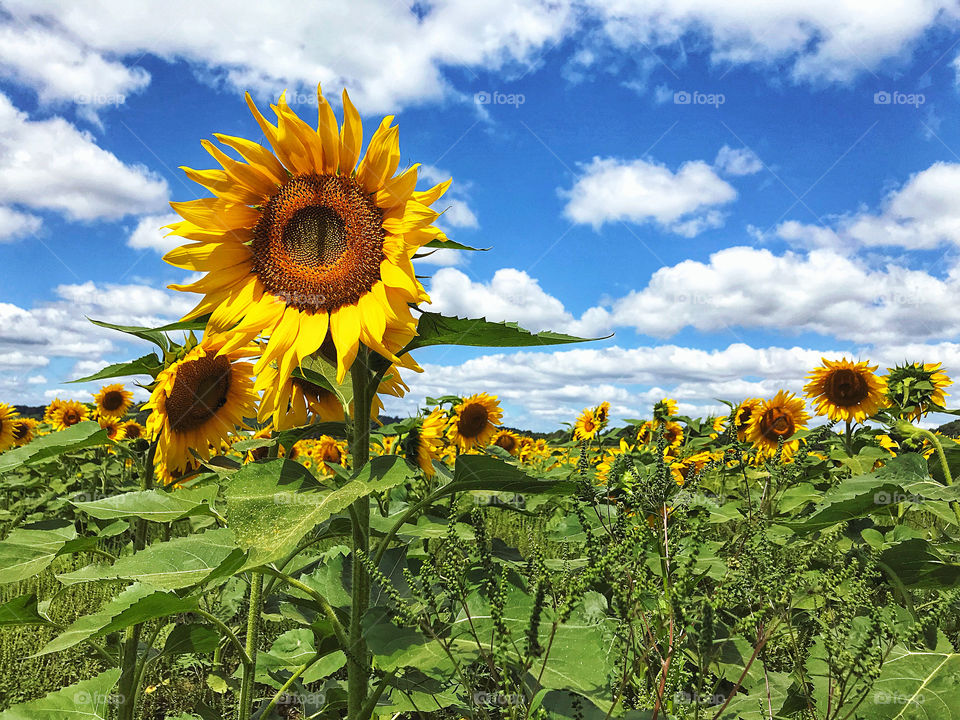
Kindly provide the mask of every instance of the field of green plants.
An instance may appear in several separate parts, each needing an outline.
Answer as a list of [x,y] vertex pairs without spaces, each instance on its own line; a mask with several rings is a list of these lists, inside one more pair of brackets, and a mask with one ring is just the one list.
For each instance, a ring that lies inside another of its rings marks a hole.
[[[250,105],[271,149],[240,137],[216,136],[242,159],[205,144],[223,169],[186,172],[216,196],[172,205],[184,219],[170,228],[189,242],[165,258],[202,279],[174,288],[203,295],[194,313],[164,328],[108,326],[154,345],[153,352],[80,380],[108,382],[90,403],[56,399],[41,418],[20,417],[7,403],[0,410],[0,720],[371,718],[806,720],[960,719],[960,487],[960,445],[948,434],[928,430],[930,413],[949,413],[948,378],[939,365],[911,361],[887,370],[838,357],[810,370],[802,397],[783,390],[768,398],[730,398],[725,417],[687,418],[669,397],[653,405],[646,417],[612,424],[608,402],[593,406],[545,438],[507,429],[496,392],[429,398],[416,416],[382,424],[382,396],[406,393],[403,373],[419,371],[416,352],[430,346],[526,347],[583,342],[582,338],[430,312],[413,264],[422,253],[445,247],[467,251],[432,225],[448,182],[417,193],[417,165],[398,174],[397,130],[387,117],[362,153],[359,117],[344,93],[342,126],[321,94],[318,128],[310,127],[279,99],[275,125]],[[121,378],[142,377],[150,400],[138,405]]]

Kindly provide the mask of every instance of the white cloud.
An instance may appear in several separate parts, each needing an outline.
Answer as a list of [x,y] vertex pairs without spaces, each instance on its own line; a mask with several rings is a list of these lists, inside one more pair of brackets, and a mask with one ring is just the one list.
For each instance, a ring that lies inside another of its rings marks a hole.
[[42,375],[36,375],[27,377],[27,384],[45,384],[48,382],[46,377]]
[[721,172],[729,175],[738,176],[753,174],[758,172],[763,168],[763,164],[759,157],[750,148],[734,148],[724,145],[718,153],[714,163],[715,167]]
[[930,249],[946,244],[960,245],[960,205],[955,201],[960,194],[960,163],[938,162],[911,176],[904,185],[888,194],[878,212],[863,211],[839,216],[827,227],[788,221],[778,226],[776,232],[781,238],[797,241],[808,247],[844,247],[850,250],[861,247],[895,246],[910,249]]
[[[468,203],[470,183],[455,179],[443,197],[434,204],[434,209],[443,212],[436,224],[442,228],[464,228],[475,229],[479,227],[479,223],[475,213]],[[418,185],[422,190],[448,180],[453,176],[445,170],[429,165],[422,165],[419,170]]]
[[18,350],[9,350],[11,351],[0,352],[0,368],[21,368],[42,367],[49,364],[49,358],[34,353],[30,353]]
[[0,94],[0,203],[17,204],[30,208],[53,210],[73,220],[115,219],[131,214],[140,214],[157,210],[165,204],[168,196],[168,187],[164,180],[144,167],[126,165],[111,153],[99,147],[89,133],[82,132],[62,118],[58,117],[36,121],[29,120],[5,95]]
[[706,229],[722,225],[723,217],[717,208],[732,201],[737,197],[736,190],[717,175],[709,165],[700,160],[685,162],[675,173],[663,165],[650,161],[594,157],[591,163],[585,166],[583,176],[577,180],[572,189],[560,192],[567,200],[564,215],[576,223],[589,223],[596,229],[608,222],[624,222],[641,223],[653,221],[669,231],[691,238]]
[[176,236],[165,237],[170,231],[163,227],[183,219],[174,213],[149,215],[140,219],[136,227],[128,238],[127,246],[138,249],[151,249],[162,255],[179,246],[188,243],[183,238]]
[[42,222],[40,218],[34,215],[20,212],[0,205],[0,243],[12,241],[28,235],[34,234],[40,229]]

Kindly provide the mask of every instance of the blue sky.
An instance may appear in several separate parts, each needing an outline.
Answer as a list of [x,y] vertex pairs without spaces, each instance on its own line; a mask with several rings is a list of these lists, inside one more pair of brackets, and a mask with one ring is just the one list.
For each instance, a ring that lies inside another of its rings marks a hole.
[[346,86],[371,132],[384,114],[397,115],[403,164],[424,163],[426,180],[455,179],[441,224],[453,240],[492,250],[482,253],[441,252],[418,266],[437,310],[610,339],[543,351],[431,349],[417,355],[426,372],[407,378],[412,392],[386,409],[412,413],[426,395],[483,391],[501,395],[509,425],[548,430],[588,405],[611,399],[615,417],[642,417],[654,400],[669,394],[690,414],[718,412],[720,399],[771,395],[782,386],[797,392],[821,355],[870,359],[884,367],[906,359],[943,363],[950,375],[960,372],[960,270],[956,249],[960,241],[959,10],[955,2],[889,2],[864,13],[854,0],[728,4],[718,0],[582,2],[401,3],[210,3],[0,2],[0,402],[41,404],[57,394],[85,399],[98,387],[62,383],[147,350],[86,323],[85,317],[154,325],[177,319],[197,298],[164,289],[185,275],[160,260],[172,243],[158,229],[170,220],[168,203],[205,195],[177,166],[212,167],[199,141],[215,132],[263,139],[242,98],[248,89],[263,109],[285,89],[289,103],[308,121],[315,121],[317,81],[339,112],[339,92]]

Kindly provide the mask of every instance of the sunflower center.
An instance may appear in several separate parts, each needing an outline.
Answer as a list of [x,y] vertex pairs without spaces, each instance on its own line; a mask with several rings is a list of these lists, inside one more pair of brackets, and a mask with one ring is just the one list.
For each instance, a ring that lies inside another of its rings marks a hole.
[[331,443],[322,446],[320,451],[321,459],[325,462],[331,462],[338,463],[341,461],[342,457],[340,450],[335,444]]
[[[15,423],[13,426],[13,433],[16,441],[21,441],[29,434],[29,424],[25,423]],[[3,428],[3,423],[0,419],[0,432]]]
[[760,420],[759,426],[761,434],[765,437],[772,440],[776,440],[781,437],[785,439],[793,435],[795,431],[795,425],[791,416],[780,408],[771,408],[764,413]]
[[465,407],[461,413],[458,425],[458,431],[461,436],[468,438],[475,437],[480,434],[486,425],[488,418],[488,411],[484,406],[478,403],[471,403]]
[[829,400],[835,404],[843,406],[852,406],[861,403],[869,394],[869,387],[864,377],[852,369],[842,368],[833,371],[827,380],[826,394]]
[[273,196],[263,209],[253,232],[252,251],[252,268],[268,292],[299,310],[313,312],[324,310],[329,312],[346,305],[353,305],[380,280],[380,266],[384,259],[383,212],[374,201],[353,179],[336,175],[307,175],[293,178]]
[[80,419],[79,413],[73,410],[68,410],[63,413],[62,418],[63,424],[66,426],[71,426],[78,423]]
[[141,437],[140,427],[137,425],[130,424],[132,425],[125,426],[125,434],[128,439],[137,439]]
[[124,403],[124,398],[122,393],[118,391],[110,391],[104,395],[101,403],[104,410],[111,412],[115,411],[121,408]]
[[166,407],[171,427],[174,431],[183,432],[199,427],[215,415],[218,410],[226,404],[231,379],[229,358],[222,356],[213,356],[207,355],[183,364],[178,368],[175,382],[166,401]]
[[509,452],[513,452],[517,448],[517,443],[516,439],[509,435],[502,435],[497,440],[495,444]]

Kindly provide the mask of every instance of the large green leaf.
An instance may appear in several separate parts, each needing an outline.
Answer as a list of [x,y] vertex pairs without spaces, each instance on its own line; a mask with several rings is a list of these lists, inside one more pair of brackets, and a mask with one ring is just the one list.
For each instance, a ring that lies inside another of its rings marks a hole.
[[455,464],[453,481],[446,487],[451,491],[485,490],[523,494],[545,493],[550,494],[572,493],[577,485],[573,482],[566,480],[544,480],[528,475],[514,465],[510,464],[499,458],[490,455],[459,455]]
[[887,567],[891,569],[904,584],[911,587],[937,588],[948,589],[960,580],[960,565],[947,561],[934,545],[922,538],[911,538],[895,544],[887,548],[878,557]]
[[80,617],[46,645],[35,657],[57,652],[74,646],[89,639],[105,635],[127,627],[154,619],[189,612],[197,608],[198,598],[192,595],[182,598],[172,592],[164,592],[138,583],[132,585],[106,604],[96,613]]
[[418,348],[436,345],[458,345],[482,347],[516,347],[539,346],[584,342],[592,340],[554,332],[532,333],[520,327],[515,323],[499,323],[487,321],[485,318],[473,319],[445,316],[437,313],[423,312],[418,320],[417,331],[418,335],[411,340],[402,352],[409,352]]
[[209,504],[216,497],[218,489],[214,484],[197,489],[184,488],[171,492],[158,489],[120,494],[85,502],[74,503],[78,509],[91,516],[103,520],[136,517],[157,522],[171,522],[195,515],[210,514]]
[[151,587],[163,590],[173,590],[188,587],[201,582],[226,561],[237,548],[233,533],[229,528],[222,528],[151,545],[137,553],[119,558],[113,565],[97,564],[88,566],[75,571],[58,575],[58,579],[65,585],[111,579],[135,580]]
[[866,699],[857,711],[857,717],[866,720],[960,720],[960,654],[950,652],[916,651],[897,645],[881,668],[881,673]]
[[67,383],[78,383],[137,375],[148,375],[154,379],[165,366],[155,353],[150,353],[133,361],[111,364],[91,375],[70,381]]
[[209,625],[192,623],[188,624],[176,624],[165,641],[162,654],[168,656],[192,653],[201,654],[211,653],[215,650],[219,642],[219,634],[216,629]]
[[334,514],[345,510],[352,502],[370,493],[372,488],[362,481],[353,481],[335,490],[320,490],[314,477],[301,464],[285,459],[273,459],[266,461],[248,464],[232,476],[226,489],[229,527],[234,531],[239,546],[250,552],[246,568],[255,567],[278,560],[289,554],[314,527]]
[[50,457],[92,446],[102,445],[108,442],[107,431],[96,422],[84,421],[70,427],[65,430],[40,437],[21,447],[0,454],[0,474],[25,464],[34,463]]
[[94,324],[102,327],[119,331],[152,342],[165,351],[171,346],[164,333],[176,331],[204,331],[210,314],[195,319],[176,322],[156,328],[148,328],[141,326],[122,326],[87,318]]
[[0,584],[15,582],[35,576],[50,564],[57,555],[61,553],[68,542],[78,538],[73,523],[66,523],[43,529],[19,528],[13,530],[7,538],[0,543]]
[[42,616],[39,612],[36,594],[28,594],[16,597],[0,606],[0,626],[29,625],[42,625],[51,624],[50,620]]
[[103,672],[95,677],[51,693],[42,698],[11,707],[0,714],[0,720],[62,720],[73,717],[81,718],[85,720],[105,720],[111,716],[110,694],[118,681],[121,671],[117,668]]

